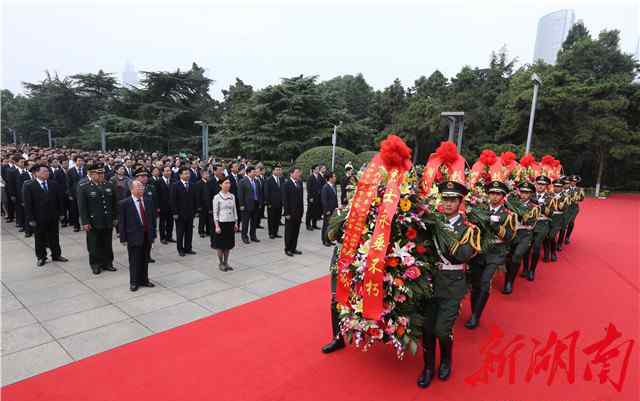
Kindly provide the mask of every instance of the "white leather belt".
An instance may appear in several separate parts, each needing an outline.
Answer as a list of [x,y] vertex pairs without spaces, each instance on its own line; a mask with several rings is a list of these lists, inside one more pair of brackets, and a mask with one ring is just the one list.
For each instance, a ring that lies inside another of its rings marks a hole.
[[438,266],[440,270],[453,271],[457,271],[466,269],[464,264],[453,264],[437,263]]
[[562,214],[565,212],[559,211],[554,211],[553,214],[556,215]]
[[540,221],[545,221],[550,220],[549,217],[543,216],[545,217],[541,217],[536,220]]
[[525,225],[520,225],[516,227],[516,230],[532,230],[533,228],[533,226]]
[[495,241],[494,244],[503,244],[504,242],[505,241],[499,239]]

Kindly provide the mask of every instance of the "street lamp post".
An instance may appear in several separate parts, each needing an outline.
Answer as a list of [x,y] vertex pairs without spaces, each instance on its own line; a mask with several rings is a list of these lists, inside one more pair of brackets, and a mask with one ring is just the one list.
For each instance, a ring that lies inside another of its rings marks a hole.
[[53,147],[52,134],[52,128],[42,127],[40,128],[48,132],[48,138],[49,148],[51,148]]
[[337,128],[342,125],[343,121],[340,121],[338,125],[334,125],[334,127],[332,137],[332,155],[331,170],[335,172],[335,153],[337,141]]
[[457,112],[442,112],[440,117],[446,117],[448,121],[449,130],[449,134],[448,141],[454,142],[456,127],[457,125],[457,144],[458,152],[461,152],[462,141],[464,122],[464,112],[459,111]]
[[202,160],[207,160],[209,151],[208,150],[208,132],[209,124],[206,122],[198,120],[199,121],[194,121],[194,124],[202,127]]
[[12,136],[13,144],[16,145],[17,145],[17,137],[15,129],[11,128],[8,129]]
[[532,73],[532,80],[534,83],[533,96],[528,129],[527,139],[526,143],[525,154],[530,154],[530,148],[532,136],[533,124],[534,124],[535,112],[537,102],[537,98],[539,87],[542,83],[540,77],[536,73]]

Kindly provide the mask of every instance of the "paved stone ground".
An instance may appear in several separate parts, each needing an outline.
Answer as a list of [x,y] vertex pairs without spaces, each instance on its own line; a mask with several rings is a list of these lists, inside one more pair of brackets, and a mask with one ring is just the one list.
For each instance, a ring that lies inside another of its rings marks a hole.
[[1,324],[2,330],[1,339],[2,385],[6,385],[129,342],[194,321],[314,279],[327,274],[331,249],[322,245],[319,231],[308,232],[302,228],[299,248],[305,254],[291,258],[283,253],[283,239],[269,239],[265,230],[258,230],[259,243],[243,244],[238,236],[229,262],[236,270],[232,272],[218,271],[215,251],[210,248],[208,238],[202,239],[196,234],[193,239],[196,255],[178,256],[175,244],[154,244],[151,255],[158,261],[149,268],[150,279],[156,284],[156,288],[141,288],[136,292],[130,291],[126,248],[118,243],[114,233],[115,272],[104,272],[94,276],[89,268],[84,232],[75,233],[69,228],[61,228],[61,244],[64,256],[71,260],[66,263],[47,263],[44,267],[36,268],[33,237],[26,239],[12,224],[2,224],[1,239]]

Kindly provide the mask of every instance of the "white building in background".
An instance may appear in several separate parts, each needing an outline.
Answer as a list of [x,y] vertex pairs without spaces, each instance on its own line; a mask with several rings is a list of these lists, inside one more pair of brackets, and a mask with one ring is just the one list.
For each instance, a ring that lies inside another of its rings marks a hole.
[[122,74],[122,82],[124,87],[130,87],[138,85],[138,74],[133,65],[130,61],[127,61],[124,70]]
[[558,52],[575,22],[575,12],[572,10],[560,10],[546,15],[541,18],[538,23],[533,61],[535,62],[540,59],[549,64],[555,64]]

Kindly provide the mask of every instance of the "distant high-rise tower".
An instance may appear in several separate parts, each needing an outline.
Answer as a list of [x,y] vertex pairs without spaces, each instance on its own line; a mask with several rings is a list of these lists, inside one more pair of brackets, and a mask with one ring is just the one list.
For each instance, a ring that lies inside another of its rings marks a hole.
[[124,87],[132,87],[138,85],[138,75],[133,65],[130,61],[127,61],[124,70],[122,74],[122,82]]
[[546,15],[541,18],[538,23],[537,34],[534,53],[534,63],[540,59],[549,64],[555,64],[558,52],[575,22],[575,14],[573,10],[560,10]]

